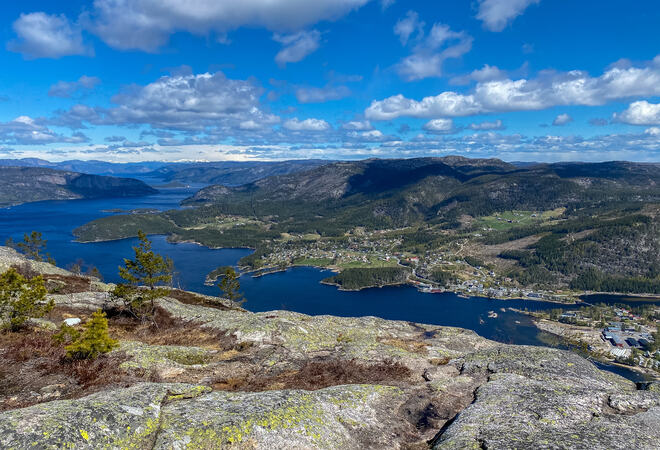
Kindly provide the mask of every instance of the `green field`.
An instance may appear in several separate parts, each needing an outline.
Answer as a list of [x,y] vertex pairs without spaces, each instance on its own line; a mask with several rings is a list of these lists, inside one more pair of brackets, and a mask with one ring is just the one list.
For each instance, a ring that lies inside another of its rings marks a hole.
[[479,229],[486,228],[498,231],[504,231],[516,227],[526,226],[538,223],[543,223],[562,215],[564,211],[563,207],[558,209],[547,211],[507,211],[479,218],[476,223]]

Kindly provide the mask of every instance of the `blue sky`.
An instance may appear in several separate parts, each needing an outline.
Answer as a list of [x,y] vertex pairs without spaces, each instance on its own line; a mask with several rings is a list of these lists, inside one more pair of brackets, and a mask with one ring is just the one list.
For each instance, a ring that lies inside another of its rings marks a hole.
[[51,160],[96,159],[111,161],[168,160],[219,160],[441,156],[449,154],[527,161],[612,160],[660,161],[660,3],[649,1],[582,0],[578,2],[551,0],[185,0],[71,0],[66,2],[28,1],[2,5],[0,37],[0,158],[38,157]]

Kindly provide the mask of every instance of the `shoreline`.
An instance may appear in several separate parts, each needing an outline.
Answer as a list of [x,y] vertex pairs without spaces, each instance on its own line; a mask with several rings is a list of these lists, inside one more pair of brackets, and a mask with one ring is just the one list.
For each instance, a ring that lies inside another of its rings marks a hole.
[[[501,300],[519,300],[538,301],[558,304],[559,305],[575,305],[580,304],[591,305],[581,297],[599,295],[622,296],[639,298],[640,300],[647,299],[651,301],[660,301],[660,294],[651,294],[584,291],[575,295],[571,302],[542,298],[489,296],[477,293],[468,292],[461,290],[444,290],[438,293],[452,293],[456,295],[464,295],[468,297],[473,297],[494,299]],[[174,245],[180,243],[185,243],[194,244],[214,250],[231,249],[241,249],[256,250],[250,246],[239,247],[217,247],[206,245],[192,239],[181,239],[183,240],[172,239],[172,234],[156,234],[150,235],[157,235],[166,236],[166,241]],[[290,268],[301,267],[309,267],[321,270],[329,270],[337,273],[342,270],[335,266],[324,266],[291,264],[283,268],[257,275],[253,275],[253,277],[259,277],[284,271]],[[415,288],[421,292],[431,294],[434,292],[425,292],[417,285],[409,281],[404,282],[380,286],[376,285],[362,287],[358,289],[342,289],[339,285],[320,282],[329,285],[336,285],[339,290],[348,291],[357,291],[372,288],[391,286],[400,286],[407,285]],[[93,243],[117,241],[132,238],[129,237],[102,239],[83,241],[76,236],[75,242],[82,243]],[[240,275],[253,273],[263,269],[254,269],[245,271],[239,266]]]
[[[605,356],[606,349],[602,348],[599,353],[586,349],[595,345],[584,339],[584,333],[593,333],[598,331],[589,327],[585,327],[557,322],[545,319],[539,319],[533,313],[513,308],[508,308],[512,311],[530,316],[533,324],[538,330],[554,335],[564,342],[574,345],[584,345],[589,346],[584,349],[588,358],[603,364],[614,366],[633,371],[638,373],[653,380],[660,380],[660,374],[654,370],[634,365],[630,365],[622,363],[613,358]],[[579,339],[581,334],[583,339]]]

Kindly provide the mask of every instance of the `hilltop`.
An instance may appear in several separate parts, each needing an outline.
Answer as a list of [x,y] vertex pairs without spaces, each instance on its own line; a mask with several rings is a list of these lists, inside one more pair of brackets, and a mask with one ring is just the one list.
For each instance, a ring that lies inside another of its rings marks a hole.
[[168,164],[148,174],[149,176],[161,178],[166,181],[175,181],[187,183],[221,184],[231,186],[236,186],[254,182],[261,179],[273,176],[287,174],[309,170],[330,163],[325,160],[292,160],[275,162],[261,161],[239,162],[228,161],[224,162],[187,163]]
[[[204,306],[205,297],[179,291],[158,300],[157,327],[145,326],[114,314],[109,285],[46,264],[30,261],[8,248],[0,247],[0,273],[12,265],[44,274],[56,308],[27,331],[0,335],[0,445],[7,448],[43,447],[116,448],[397,448],[418,449],[542,447],[547,448],[655,448],[660,435],[660,390],[657,382],[638,386],[618,376],[600,370],[575,354],[553,349],[499,344],[462,329],[384,320],[372,317],[352,318],[304,315],[286,311],[252,313],[226,301],[213,300],[214,308]],[[109,312],[111,335],[120,340],[120,347],[92,362],[78,364],[75,369],[59,362],[50,337],[65,318],[87,319],[99,307]]]
[[[527,295],[519,291],[535,290],[547,299],[569,298],[586,291],[660,294],[660,165],[624,162],[537,164],[522,168],[496,159],[475,159],[448,157],[338,162],[291,174],[268,177],[240,186],[211,185],[182,202],[190,208],[153,215],[112,216],[86,224],[75,231],[81,241],[117,239],[136,235],[137,230],[170,235],[171,240],[195,241],[213,247],[255,247],[255,254],[240,261],[245,270],[274,269],[298,264],[328,267],[338,270],[409,266],[407,281],[431,288],[446,288],[501,297]],[[368,281],[365,272],[353,271],[355,277]]]
[[90,198],[119,197],[127,197],[147,195],[156,193],[157,191],[141,181],[129,178],[120,178],[87,174],[36,167],[6,167],[0,166],[0,208],[30,202],[48,200],[64,200]]

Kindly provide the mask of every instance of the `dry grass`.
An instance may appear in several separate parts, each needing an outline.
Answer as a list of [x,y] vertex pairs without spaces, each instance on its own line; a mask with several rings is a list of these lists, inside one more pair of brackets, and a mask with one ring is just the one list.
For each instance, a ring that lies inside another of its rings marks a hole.
[[168,296],[172,298],[176,299],[185,304],[194,305],[204,306],[222,310],[229,310],[232,309],[219,302],[213,301],[206,297],[198,295],[194,293],[181,290],[177,289],[172,289]]
[[257,373],[247,377],[237,378],[228,378],[216,380],[212,387],[218,390],[258,392],[262,391],[286,389],[316,390],[332,386],[348,384],[398,384],[408,379],[411,375],[411,370],[399,363],[387,360],[376,364],[364,364],[351,360],[347,361],[331,359],[332,360],[319,360],[307,362],[300,370],[290,371],[272,375]]
[[44,275],[44,279],[49,292],[53,294],[71,294],[91,291],[91,279],[82,276],[68,275],[69,276],[61,275]]
[[34,270],[29,262],[18,264],[12,266],[19,274],[28,279],[41,275],[50,294],[69,294],[87,292],[91,290],[91,279],[85,276],[71,275],[45,274],[41,274]]
[[380,342],[386,345],[398,348],[411,353],[415,353],[420,355],[424,355],[428,354],[427,344],[419,340],[409,339],[402,339],[391,338],[387,339],[381,339]]
[[[67,359],[64,348],[54,342],[52,332],[40,330],[28,330],[18,333],[0,333],[0,410],[23,407],[57,398],[78,398],[100,390],[112,387],[126,386],[143,380],[126,374],[118,366],[127,359],[123,353],[114,353],[102,356],[94,360],[86,360],[72,361]],[[54,396],[44,395],[44,388],[47,392],[58,391],[60,395]]]
[[168,312],[161,308],[157,308],[153,323],[137,321],[131,316],[115,311],[107,311],[110,333],[115,339],[139,341],[151,345],[175,345],[194,346],[217,350],[227,351],[239,347],[234,336],[226,333],[205,328],[197,323],[182,321],[171,316]]

